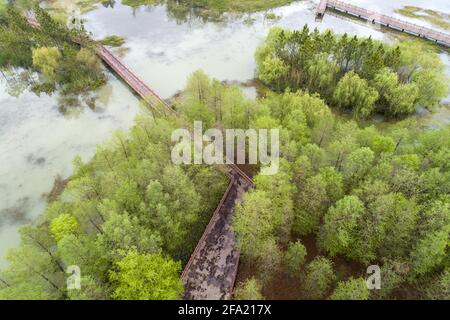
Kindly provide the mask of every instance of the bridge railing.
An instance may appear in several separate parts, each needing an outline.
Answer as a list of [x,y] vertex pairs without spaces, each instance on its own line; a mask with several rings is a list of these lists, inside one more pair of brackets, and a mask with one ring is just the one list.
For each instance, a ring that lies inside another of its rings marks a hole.
[[403,30],[412,32],[425,37],[429,37],[435,40],[443,42],[447,45],[450,45],[450,35],[446,34],[446,33],[431,29],[427,27],[419,25],[390,16],[365,9],[352,4],[337,0],[327,0],[327,6],[337,9],[346,11],[350,13],[362,16],[366,18],[371,18],[378,22],[392,26]]

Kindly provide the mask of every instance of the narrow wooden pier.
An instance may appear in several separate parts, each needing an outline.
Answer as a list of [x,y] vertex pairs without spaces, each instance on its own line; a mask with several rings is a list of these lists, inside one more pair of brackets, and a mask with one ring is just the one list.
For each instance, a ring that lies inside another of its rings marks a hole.
[[182,274],[182,279],[185,289],[185,294],[184,298],[188,300],[226,300],[231,298],[238,269],[240,253],[236,245],[236,238],[232,226],[232,219],[236,203],[242,200],[242,195],[253,186],[253,182],[236,165],[229,165],[230,171],[229,173],[230,181],[228,188],[219,204],[202,236],[190,258]]
[[321,1],[316,11],[317,18],[323,18],[327,8],[357,17],[369,21],[374,24],[376,23],[398,31],[404,32],[413,35],[424,38],[447,47],[450,47],[450,35],[442,32],[408,22],[386,15],[365,9],[342,1],[334,0],[321,0]]
[[149,105],[158,110],[162,110],[167,111],[170,113],[175,113],[175,111],[157,94],[151,89],[140,79],[123,63],[109,50],[104,46],[99,44],[96,48],[97,55],[110,67],[137,93],[146,101]]
[[[165,114],[174,114],[177,112],[169,106],[165,101],[139,78],[121,61],[109,50],[104,46],[100,44],[96,44],[94,49],[99,58],[107,65],[141,97],[145,102],[156,110]],[[33,13],[28,11],[25,16],[31,26],[38,29],[40,26]],[[80,41],[74,38],[73,41],[81,45],[85,45]]]

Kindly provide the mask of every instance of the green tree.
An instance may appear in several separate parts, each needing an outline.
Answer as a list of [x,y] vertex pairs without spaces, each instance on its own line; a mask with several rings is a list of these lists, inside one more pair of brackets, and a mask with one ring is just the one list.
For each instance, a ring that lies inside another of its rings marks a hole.
[[15,295],[15,299],[39,299],[43,298],[52,299],[62,299],[66,298],[66,285],[65,281],[66,275],[55,264],[49,255],[29,245],[22,245],[17,248],[13,249],[8,252],[6,257],[10,264],[5,276],[8,285],[5,291],[7,295]]
[[78,232],[79,228],[79,224],[75,217],[69,214],[63,214],[51,220],[50,229],[52,234],[56,241],[58,242],[63,238],[68,235],[74,234]]
[[374,159],[374,153],[370,148],[364,147],[355,150],[350,153],[348,157],[343,163],[343,173],[347,183],[351,185],[357,184],[360,180],[364,178],[370,169],[372,168],[372,164]]
[[335,279],[332,262],[326,258],[319,256],[317,256],[307,267],[305,278],[302,283],[305,296],[310,299],[317,299],[324,298],[331,286]]
[[355,117],[359,119],[363,119],[368,117],[373,112],[375,103],[378,98],[378,94],[377,91],[369,86],[366,80],[362,79],[356,74],[351,71],[344,75],[344,77],[339,81],[333,94],[334,103],[341,109],[352,109]]
[[256,278],[252,277],[238,284],[234,292],[234,298],[238,300],[263,300],[264,298],[261,292],[262,291],[262,287],[261,285]]
[[257,175],[254,179],[256,187],[259,191],[264,191],[272,203],[273,212],[274,234],[280,243],[286,242],[290,234],[294,213],[293,202],[292,198],[296,188],[291,184],[292,175],[289,166],[285,161],[281,160],[279,171],[274,175],[267,176],[261,175]]
[[302,191],[298,194],[296,205],[296,211],[294,221],[294,230],[300,234],[305,234],[317,230],[321,220],[326,211],[332,204],[343,196],[343,180],[341,174],[331,167],[324,167],[320,169],[318,174],[306,180],[303,186],[298,186]]
[[275,228],[275,219],[270,198],[266,192],[257,190],[244,194],[243,203],[236,206],[233,224],[234,229],[236,233],[240,250],[243,257],[249,261],[256,261],[261,254],[261,250],[264,246],[265,241],[272,238]]
[[321,247],[325,249],[331,256],[351,250],[351,246],[354,242],[355,238],[355,230],[359,217],[363,214],[365,209],[363,203],[355,196],[347,196],[337,202],[334,206],[330,208],[324,218],[324,223],[320,231],[318,241]]
[[82,276],[80,280],[80,284],[81,286],[80,290],[69,290],[68,295],[70,300],[106,300],[109,298],[107,294],[108,290],[97,281],[92,278],[93,277],[87,276]]
[[317,92],[321,93],[325,97],[329,96],[333,87],[334,89],[337,76],[339,70],[339,66],[331,59],[327,53],[322,53],[317,55],[312,59],[308,62],[308,66],[307,70],[309,81],[308,85],[309,89],[313,92]]
[[275,83],[276,89],[281,90],[281,78],[286,74],[288,70],[288,66],[286,66],[284,62],[280,59],[278,57],[269,55],[264,60],[261,64],[258,69],[258,73],[261,80],[269,84],[271,83]]
[[331,300],[368,300],[369,296],[369,290],[366,283],[366,280],[362,278],[357,278],[355,279],[351,278],[346,281],[342,281],[337,284],[337,287],[330,297]]
[[62,56],[58,48],[54,47],[49,48],[43,47],[34,49],[32,55],[33,61],[33,65],[37,68],[47,77],[49,81],[54,81],[55,77],[56,69]]
[[296,277],[300,277],[300,270],[304,263],[307,253],[305,246],[299,241],[294,242],[290,242],[284,256],[284,263],[288,272],[292,275]]
[[400,84],[391,91],[386,94],[386,99],[389,104],[389,108],[387,113],[395,116],[400,115],[410,114],[414,112],[418,95],[419,95],[419,86],[415,83],[410,83],[406,84]]
[[406,282],[408,275],[410,271],[410,267],[406,261],[397,260],[385,259],[381,267],[382,283],[381,288],[372,293],[376,298],[383,299],[389,299],[395,291],[401,288],[402,284]]
[[181,299],[183,292],[183,286],[179,274],[181,270],[181,263],[165,258],[159,254],[140,254],[135,251],[131,251],[121,260],[116,263],[116,270],[111,271],[110,278],[114,285],[114,290],[112,295],[115,299],[134,300],[168,300]]
[[413,76],[413,84],[415,84],[417,92],[417,103],[422,106],[425,106],[431,109],[437,105],[441,100],[449,92],[448,81],[443,74],[438,71],[430,69],[425,70],[420,70],[416,72]]
[[413,266],[413,269],[416,274],[423,274],[432,270],[436,267],[440,265],[447,256],[446,255],[450,237],[449,238],[450,229],[448,226],[441,231],[438,231],[427,235],[427,236],[420,240],[411,253],[411,258]]
[[161,238],[158,233],[156,233],[142,225],[141,221],[136,217],[131,216],[127,213],[121,214],[114,212],[109,212],[107,219],[102,226],[103,233],[98,236],[100,242],[107,251],[109,255],[115,259],[121,258],[121,253],[131,250],[137,250],[142,253],[158,253],[161,249]]

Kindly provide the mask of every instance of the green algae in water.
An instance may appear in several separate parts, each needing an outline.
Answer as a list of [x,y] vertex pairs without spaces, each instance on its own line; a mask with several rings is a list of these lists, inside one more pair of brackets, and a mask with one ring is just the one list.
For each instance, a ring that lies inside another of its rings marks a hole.
[[125,38],[115,35],[111,35],[113,36],[108,36],[99,41],[101,44],[112,47],[118,47],[122,46],[125,42]]
[[438,27],[440,27],[446,30],[450,30],[450,15],[445,13],[428,9],[424,9],[419,7],[413,6],[405,6],[401,8],[394,11],[404,16],[421,20],[426,21]]

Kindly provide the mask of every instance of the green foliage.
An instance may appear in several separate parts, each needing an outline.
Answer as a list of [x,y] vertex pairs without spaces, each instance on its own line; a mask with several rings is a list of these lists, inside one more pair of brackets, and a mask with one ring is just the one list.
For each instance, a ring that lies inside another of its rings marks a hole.
[[108,36],[104,38],[101,40],[100,41],[101,44],[113,47],[118,47],[122,46],[125,42],[125,38],[115,35],[111,35],[113,36]]
[[[267,0],[263,1],[257,0],[121,0],[122,4],[132,7],[156,5],[161,4],[165,4],[170,17],[174,19],[179,23],[184,23],[190,21],[194,18],[198,18],[205,22],[210,21],[224,21],[227,17],[226,13],[240,14],[249,13],[266,10],[288,4],[295,0]],[[273,18],[272,14],[268,13],[269,17],[266,19]],[[100,1],[98,0],[88,0],[95,3]],[[90,9],[90,5],[86,5],[87,9]]]
[[363,119],[368,117],[373,111],[375,102],[378,98],[378,94],[375,89],[368,86],[367,82],[352,71],[350,71],[340,80],[335,89],[333,96],[334,101],[337,106],[342,109],[353,109],[353,113],[356,118]]
[[238,284],[234,292],[234,298],[238,300],[263,300],[264,298],[261,292],[262,288],[257,279],[253,278],[250,278]]
[[405,261],[397,260],[384,260],[382,267],[381,265],[382,283],[381,288],[373,291],[374,298],[383,299],[388,299],[392,294],[396,288],[400,287],[405,280],[409,270],[409,266]]
[[450,300],[450,271],[447,267],[443,272],[433,277],[425,286],[424,290],[424,298],[432,300]]
[[160,0],[121,0],[122,4],[128,6],[132,7],[136,7],[146,5],[151,5],[156,4],[160,2]]
[[326,258],[319,256],[317,256],[307,267],[305,278],[303,282],[303,287],[305,296],[310,299],[317,299],[324,298],[333,283],[335,279],[332,262]]
[[364,212],[364,204],[355,196],[347,196],[336,202],[336,205],[330,208],[324,218],[324,223],[320,233],[319,242],[324,249],[332,256],[340,253],[344,253],[354,243],[355,239],[354,233],[357,225],[358,219]]
[[299,185],[299,189],[303,189],[299,194],[297,202],[297,210],[293,226],[295,231],[301,234],[307,234],[317,229],[323,216],[331,204],[343,196],[343,179],[341,174],[331,167],[325,167],[320,169],[317,175],[307,178],[303,185]]
[[376,111],[390,116],[399,116],[413,113],[417,106],[433,107],[448,94],[448,82],[437,54],[426,47],[412,43],[405,42],[397,46],[390,46],[368,38],[349,37],[346,33],[340,37],[329,30],[321,34],[316,28],[311,32],[306,24],[303,29],[291,31],[276,27],[272,28],[264,42],[257,50],[256,55],[258,78],[280,93],[288,89],[296,91],[302,89],[318,93],[332,105],[345,110],[352,110],[354,117],[360,119],[366,118]]
[[299,241],[294,242],[290,242],[284,257],[284,261],[286,268],[290,274],[296,277],[300,277],[300,270],[304,263],[307,253],[305,246]]
[[40,28],[33,28],[22,15],[16,6],[8,6],[6,13],[0,21],[0,68],[10,68],[19,67],[39,72],[42,76],[39,82],[28,81],[27,86],[37,93],[44,92],[50,94],[59,88],[63,94],[79,94],[96,89],[105,83],[105,76],[99,60],[89,45],[90,41],[85,41],[88,47],[80,49],[79,45],[74,43],[72,39],[88,39],[83,29],[69,29],[62,23],[54,19],[43,9],[36,5],[33,9],[37,20],[40,24]]
[[371,169],[374,158],[374,153],[371,149],[366,147],[362,147],[351,152],[343,163],[342,170],[343,174],[347,181],[351,183],[352,185],[356,185],[368,172]]
[[66,236],[77,233],[79,226],[76,218],[69,214],[61,214],[61,215],[53,219],[50,224],[50,228],[53,238],[58,242]]
[[422,274],[431,271],[438,266],[442,264],[443,260],[447,257],[447,250],[450,238],[449,236],[450,232],[449,226],[443,229],[443,230],[428,234],[424,238],[419,241],[414,249],[411,254],[411,258],[413,263],[414,272],[418,274]]
[[187,86],[180,104],[179,109],[192,124],[195,121],[202,121],[204,129],[212,127],[220,122],[221,128],[240,128],[245,129],[249,127],[250,117],[254,112],[255,108],[255,103],[245,98],[243,92],[235,86],[227,87],[222,86],[217,80],[212,80],[202,71],[196,71],[189,77]]
[[42,72],[42,74],[46,76],[51,81],[55,79],[55,70],[58,65],[61,58],[61,54],[57,47],[50,48],[46,48],[42,48],[32,49],[33,65]]
[[264,1],[252,0],[195,0],[191,1],[187,0],[182,0],[178,2],[177,0],[178,4],[190,5],[195,7],[213,11],[222,12],[250,12],[259,11],[276,7],[292,2],[294,0],[268,0]]
[[330,297],[331,300],[368,300],[369,296],[369,290],[366,283],[366,280],[362,278],[352,279],[342,282],[338,282],[337,287]]
[[[236,213],[235,225],[244,263],[255,264],[256,276],[266,285],[267,269],[272,267],[272,273],[281,272],[276,269],[280,248],[285,248],[283,254],[283,266],[286,271],[288,256],[295,256],[284,235],[288,234],[295,241],[299,235],[316,237],[317,244],[322,253],[350,262],[357,262],[365,265],[381,263],[387,286],[372,297],[386,299],[400,296],[423,297],[433,289],[425,285],[430,278],[439,292],[443,289],[436,275],[448,266],[448,240],[450,179],[449,167],[450,133],[449,128],[424,131],[417,130],[411,122],[400,123],[385,130],[379,130],[373,126],[362,128],[354,120],[343,120],[333,115],[327,105],[317,96],[302,91],[292,92],[288,90],[281,95],[269,94],[256,111],[257,116],[250,123],[250,127],[276,127],[280,129],[281,143],[281,161],[281,172],[272,177],[255,177],[256,189],[246,196]],[[301,264],[293,263],[294,275],[299,274]],[[306,297],[312,289],[312,284],[306,288],[302,287]],[[388,75],[396,86],[397,76]],[[272,29],[271,33],[283,32],[278,29]],[[395,66],[395,57],[390,56],[391,62]],[[418,294],[410,294],[412,286]],[[328,291],[319,296],[325,298]],[[438,292],[432,292],[436,296],[440,296]]]
[[270,83],[276,83],[277,88],[280,89],[281,80],[284,75],[288,72],[288,68],[285,64],[280,58],[273,56],[267,56],[261,64],[259,68],[260,75],[260,79],[265,82]]
[[375,75],[373,82],[373,86],[378,90],[380,97],[378,108],[384,110],[385,113],[395,116],[395,115],[410,114],[414,112],[417,99],[418,99],[419,91],[418,84],[414,83],[399,83],[398,74],[386,68]]
[[[35,225],[21,228],[21,246],[9,254],[10,267],[0,273],[0,297],[31,299],[100,299],[119,298],[178,297],[179,263],[187,261],[226,188],[227,180],[221,171],[211,166],[174,166],[170,160],[172,142],[169,135],[175,128],[189,127],[193,120],[204,120],[206,124],[220,128],[276,128],[280,130],[281,155],[279,172],[272,176],[255,175],[255,188],[243,195],[243,201],[236,206],[233,224],[243,262],[255,269],[255,280],[243,286],[243,294],[257,297],[262,285],[269,289],[274,276],[288,268],[294,276],[300,273],[307,251],[297,240],[300,234],[317,239],[319,252],[350,262],[381,263],[386,287],[373,298],[411,297],[445,297],[447,285],[450,182],[450,128],[420,132],[409,122],[397,124],[394,130],[378,130],[374,126],[362,128],[354,121],[337,118],[318,95],[301,91],[270,94],[258,104],[247,99],[238,88],[224,86],[199,71],[190,77],[188,85],[177,106],[187,123],[182,118],[154,119],[146,116],[139,117],[129,133],[118,132],[108,144],[100,146],[90,162],[84,164],[78,157],[74,162],[74,173],[62,196],[50,204],[42,218]],[[308,265],[300,286],[305,297],[315,299],[328,297],[335,279],[331,260],[318,256]],[[80,293],[67,292],[65,267],[75,264],[83,269],[82,280],[86,285]],[[334,297],[363,297],[365,292],[358,290],[357,279],[339,284]],[[131,267],[133,261],[138,260],[155,268],[149,257],[157,257],[166,267],[163,273],[145,274],[144,269]],[[62,57],[71,50],[75,58],[95,69],[96,64],[89,51],[66,49],[61,51]],[[373,70],[380,62],[374,57],[370,67],[364,66],[356,73],[361,79],[371,73],[370,85],[380,70]],[[393,70],[405,57],[388,50],[385,57]],[[335,61],[339,68],[349,68],[343,59]],[[165,278],[170,280],[170,287],[153,293],[152,288],[166,288]],[[333,46],[334,40],[328,33],[329,42],[322,43],[322,47]],[[408,71],[403,69],[398,75],[399,84]],[[435,64],[423,57],[422,66]],[[395,76],[386,73],[387,83]],[[148,288],[149,281],[155,281],[155,286]],[[283,33],[274,28],[270,33]],[[346,281],[339,271],[339,280]],[[354,44],[355,40],[341,40]]]
[[253,191],[245,194],[243,204],[238,205],[235,210],[234,222],[233,223],[235,231],[238,237],[238,242],[242,256],[250,261],[257,261],[263,253],[262,249],[268,241],[269,242],[273,239],[275,227],[275,218],[272,204],[266,192],[262,191]]
[[179,273],[181,269],[180,263],[164,257],[158,254],[140,254],[131,250],[122,260],[116,262],[117,270],[111,272],[110,277],[114,287],[113,298],[121,300],[170,300],[181,299],[183,292],[183,286],[179,277]]

